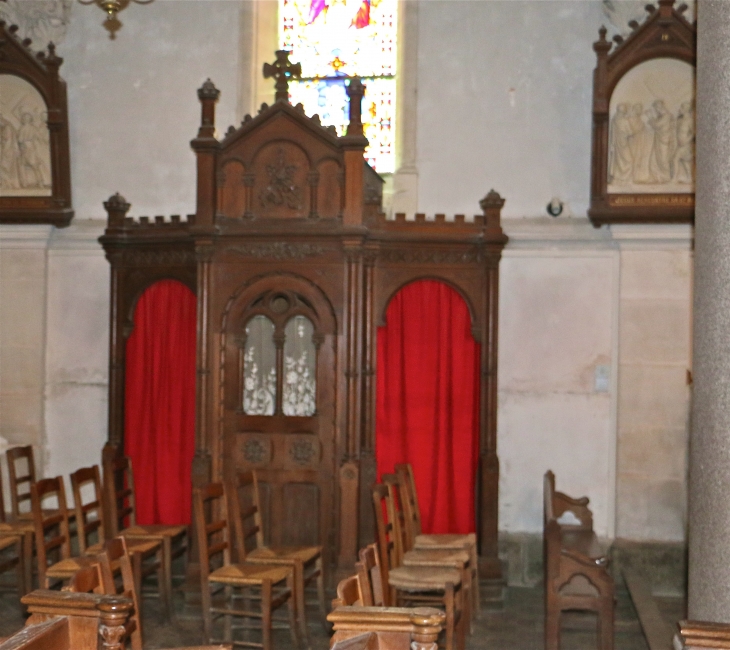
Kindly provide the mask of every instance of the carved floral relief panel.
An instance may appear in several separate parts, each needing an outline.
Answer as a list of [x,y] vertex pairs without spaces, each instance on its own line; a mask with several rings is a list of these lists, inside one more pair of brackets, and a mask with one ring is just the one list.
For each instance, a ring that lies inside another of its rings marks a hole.
[[50,145],[46,105],[40,93],[29,83],[23,79],[14,75],[2,74],[0,78],[0,196],[15,197],[51,196],[52,188]]
[[609,112],[609,135],[607,193],[646,194],[688,194],[694,192],[695,142],[695,116],[694,111],[695,71],[692,65],[676,59],[663,58],[649,60],[634,67],[619,81],[611,97]]
[[293,144],[284,142],[275,142],[266,146],[257,154],[254,165],[255,184],[253,190],[253,211],[256,216],[286,218],[304,217],[308,216],[310,204],[308,178],[310,167],[307,157],[303,150]]

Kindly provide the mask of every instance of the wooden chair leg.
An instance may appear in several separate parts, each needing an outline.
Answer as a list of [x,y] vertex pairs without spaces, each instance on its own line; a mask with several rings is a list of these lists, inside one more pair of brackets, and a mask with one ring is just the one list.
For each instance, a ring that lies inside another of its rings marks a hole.
[[23,537],[23,553],[24,575],[25,584],[23,596],[33,590],[33,548],[34,536],[32,532],[27,532]]
[[262,624],[262,644],[263,650],[272,650],[271,640],[272,630],[272,614],[271,610],[272,590],[272,584],[270,580],[264,580],[262,585],[261,592]]
[[613,599],[611,596],[610,604],[605,604],[599,614],[598,619],[600,646],[601,650],[613,650],[614,644],[614,614]]
[[293,567],[293,582],[292,601],[296,601],[296,614],[299,627],[299,634],[303,643],[306,648],[310,648],[310,642],[306,616],[305,598],[304,591],[305,587],[304,582],[304,567],[301,561],[295,560]]
[[160,617],[162,621],[170,621],[171,596],[169,588],[170,582],[170,578],[167,572],[168,565],[165,561],[165,548],[163,543],[157,555],[157,559],[159,566],[157,570],[158,591],[160,600]]
[[[224,640],[228,642],[232,641],[232,618],[231,614],[227,613],[224,616]],[[233,608],[233,599],[234,591],[233,587],[226,585],[223,590],[224,596],[224,608],[229,610]]]
[[465,609],[470,606],[469,600],[471,596],[465,593],[462,588],[455,597],[455,600],[458,605],[458,610],[462,613],[456,628],[456,644],[457,650],[465,650],[465,645],[467,625],[467,620],[465,614]]
[[210,644],[212,641],[212,624],[211,601],[210,584],[204,584],[201,593],[201,601],[203,614],[204,634],[205,643]]
[[290,592],[290,596],[287,600],[287,604],[290,632],[292,640],[297,648],[305,647],[308,650],[310,649],[310,645],[304,609],[304,600],[303,567],[301,562],[296,562],[292,573],[286,578],[286,585]]
[[446,614],[446,650],[454,650],[455,624],[455,614],[454,587],[452,583],[447,583],[444,595],[444,602]]
[[471,565],[469,564],[462,572],[462,582],[461,597],[462,605],[461,610],[464,621],[464,628],[469,630],[470,635],[473,631],[472,603],[472,578]]
[[322,625],[325,632],[328,632],[327,618],[327,608],[324,584],[324,575],[322,557],[317,557],[316,564],[315,564],[318,574],[316,581],[317,590],[321,620]]
[[545,616],[545,650],[559,650],[560,640],[560,625],[561,613],[559,609],[548,604],[546,607]]
[[172,562],[171,537],[164,535],[162,547],[162,561],[164,572],[164,586],[160,583],[160,593],[161,597],[164,588],[164,603],[166,619],[169,621],[174,619],[174,610],[172,594]]
[[480,590],[479,577],[479,569],[476,545],[471,546],[471,556],[470,561],[472,573],[472,588],[473,592],[472,597],[474,617],[478,617],[481,612]]

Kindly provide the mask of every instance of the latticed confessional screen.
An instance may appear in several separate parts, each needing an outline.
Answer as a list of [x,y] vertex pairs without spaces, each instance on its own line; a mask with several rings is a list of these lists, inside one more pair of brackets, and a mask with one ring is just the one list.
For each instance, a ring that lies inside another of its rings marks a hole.
[[335,126],[339,135],[344,134],[348,120],[348,108],[345,82],[348,77],[360,75],[367,88],[362,108],[365,135],[370,142],[364,156],[379,173],[392,173],[395,166],[395,141],[397,0],[279,0],[280,47],[291,51],[290,61],[302,63],[302,80],[290,82],[290,100],[293,105],[301,103],[308,115],[318,114],[323,124]]
[[286,416],[313,416],[316,411],[316,348],[314,344],[314,326],[306,316],[297,315],[288,320],[284,329],[283,358],[283,368],[277,368],[277,356],[275,340],[275,324],[264,315],[257,315],[247,322],[245,330],[243,409],[246,415],[274,415],[276,411],[277,391],[277,376],[282,372],[282,399],[281,412]]

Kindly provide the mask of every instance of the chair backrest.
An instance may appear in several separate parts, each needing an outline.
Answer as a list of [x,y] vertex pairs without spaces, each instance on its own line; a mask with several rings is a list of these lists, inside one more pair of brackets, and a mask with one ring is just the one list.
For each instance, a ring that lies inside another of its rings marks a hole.
[[[97,557],[99,562],[102,593],[109,595],[121,595],[132,600],[133,604],[133,609],[126,626],[126,634],[131,639],[132,650],[142,650],[142,630],[139,606],[139,599],[136,589],[132,565],[125,539],[121,537],[114,537],[106,542],[101,552]],[[121,588],[118,588],[114,576],[116,566],[121,574]]]
[[406,550],[411,550],[414,546],[416,536],[422,534],[420,509],[413,471],[411,464],[397,464],[394,469],[399,480],[401,499],[401,506],[403,511],[404,529]]
[[3,489],[2,471],[2,467],[0,464],[0,523],[4,523],[7,521],[6,517],[4,496]]
[[390,569],[400,566],[402,561],[402,545],[399,540],[400,536],[400,529],[393,503],[391,486],[383,483],[373,485],[372,490],[377,532],[377,543],[381,567],[381,582],[384,588],[384,596],[386,600],[386,606],[390,606],[394,600],[392,590],[388,588]]
[[97,562],[79,569],[71,579],[69,585],[61,590],[79,593],[93,593],[102,594],[103,592],[100,571],[100,566]]
[[553,520],[559,527],[587,531],[593,530],[593,515],[588,505],[590,500],[586,497],[573,498],[555,489],[555,477],[552,471],[548,470],[544,476],[544,525],[546,530]]
[[[13,517],[18,517],[21,513],[30,511],[30,503],[31,498],[30,491],[31,486],[36,480],[33,447],[30,445],[21,447],[15,447],[7,450],[6,454],[9,476],[9,483],[11,495],[11,509]],[[28,511],[20,507],[27,502],[29,507]],[[24,461],[26,465],[25,470],[21,466]]]
[[[91,467],[82,468],[71,474],[71,481],[75,506],[77,533],[80,553],[84,554],[91,543],[90,538],[96,531],[98,543],[105,541],[104,514],[100,474],[98,464]],[[93,493],[88,501],[84,504],[82,490],[87,485],[91,487]]]
[[[52,561],[50,554],[59,551],[61,560],[71,557],[70,539],[64,483],[62,477],[55,477],[41,480],[31,484],[31,499],[33,518],[35,530],[35,543],[37,551],[39,583],[44,585],[46,569]],[[49,499],[55,499],[58,503],[51,509],[44,509],[43,502]]]
[[230,547],[229,512],[227,492],[222,482],[215,482],[193,489],[193,505],[194,523],[198,545],[201,582],[202,589],[208,589],[208,576],[213,565],[218,562],[225,566],[230,564]]
[[384,592],[382,581],[382,574],[377,544],[370,544],[359,551],[359,561],[355,565],[360,588],[363,606],[385,606]]
[[105,506],[107,512],[109,529],[106,534],[110,537],[118,535],[127,526],[136,526],[135,490],[131,460],[127,457],[118,455],[115,447],[108,442],[102,453],[104,478]]
[[364,605],[357,576],[351,576],[340,581],[336,590],[336,597],[332,602],[332,609],[341,606],[359,606]]
[[[232,515],[235,539],[236,557],[238,562],[244,562],[246,557],[248,540],[255,536],[257,548],[264,548],[263,523],[261,514],[258,481],[255,471],[238,472],[236,480],[229,484],[228,503]],[[250,495],[250,506],[247,502],[243,508],[240,496],[240,492],[246,490]]]

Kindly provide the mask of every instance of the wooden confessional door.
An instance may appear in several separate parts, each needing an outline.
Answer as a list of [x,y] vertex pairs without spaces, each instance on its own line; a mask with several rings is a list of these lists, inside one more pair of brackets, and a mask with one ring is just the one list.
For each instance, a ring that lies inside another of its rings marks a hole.
[[270,277],[254,285],[240,297],[227,333],[225,368],[226,399],[224,468],[226,472],[256,469],[259,478],[266,542],[273,545],[323,545],[327,553],[332,541],[326,538],[331,530],[334,492],[336,340],[335,322],[329,301],[310,284],[292,276],[282,275]]

